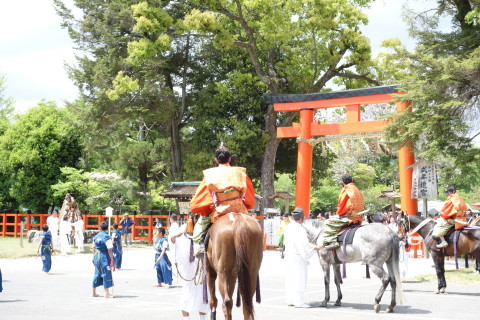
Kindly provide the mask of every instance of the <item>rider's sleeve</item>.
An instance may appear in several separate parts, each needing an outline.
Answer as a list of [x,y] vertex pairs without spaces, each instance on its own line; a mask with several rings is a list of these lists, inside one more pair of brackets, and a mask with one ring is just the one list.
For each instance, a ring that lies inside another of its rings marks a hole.
[[252,182],[250,178],[247,175],[246,179],[247,187],[245,194],[245,198],[244,203],[247,209],[251,209],[255,207],[255,190]]
[[453,201],[452,203],[451,199],[447,199],[442,209],[441,210],[441,217],[444,219],[451,219],[453,215],[454,215],[456,211],[454,208]]
[[213,200],[211,194],[206,185],[204,179],[197,189],[195,194],[190,203],[190,208],[191,212],[195,214],[199,214],[205,216],[211,213],[213,209],[214,205],[213,204]]
[[338,201],[338,206],[336,214],[341,216],[346,214],[345,213],[350,209],[351,203],[350,198],[347,193],[346,193],[343,189]]

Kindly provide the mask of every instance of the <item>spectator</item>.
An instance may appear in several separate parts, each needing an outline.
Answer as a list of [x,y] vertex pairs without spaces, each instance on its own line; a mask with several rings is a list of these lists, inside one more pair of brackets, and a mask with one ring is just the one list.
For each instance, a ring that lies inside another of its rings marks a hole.
[[77,247],[78,251],[76,252],[83,252],[84,250],[84,236],[83,232],[84,226],[84,222],[82,214],[78,214],[78,219],[73,223],[74,225],[74,232],[75,243]]
[[59,245],[58,244],[59,232],[59,228],[60,222],[58,216],[58,210],[54,209],[56,210],[53,210],[50,216],[48,217],[46,222],[49,228],[52,238],[52,244],[55,246]]
[[134,224],[135,226],[135,222],[130,218],[128,213],[124,213],[124,218],[121,219],[120,224],[122,227],[122,232],[124,236],[124,243],[126,247],[127,245],[128,243],[130,247],[131,245],[132,247],[132,228]]

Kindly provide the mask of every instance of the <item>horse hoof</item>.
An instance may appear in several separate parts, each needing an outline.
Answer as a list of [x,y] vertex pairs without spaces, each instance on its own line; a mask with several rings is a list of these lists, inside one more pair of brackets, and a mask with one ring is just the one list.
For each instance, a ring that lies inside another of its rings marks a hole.
[[393,313],[393,308],[389,307],[387,307],[386,312],[389,313]]
[[434,291],[435,294],[439,294],[440,292],[440,290],[438,289]]
[[441,288],[439,291],[441,292],[439,293],[445,293],[445,288]]
[[324,301],[320,304],[320,307],[326,308],[327,307],[327,303],[328,302]]
[[377,313],[379,313],[380,309],[380,305],[379,304],[375,304],[374,307],[374,311]]
[[341,301],[337,301],[333,304],[336,306],[341,306]]

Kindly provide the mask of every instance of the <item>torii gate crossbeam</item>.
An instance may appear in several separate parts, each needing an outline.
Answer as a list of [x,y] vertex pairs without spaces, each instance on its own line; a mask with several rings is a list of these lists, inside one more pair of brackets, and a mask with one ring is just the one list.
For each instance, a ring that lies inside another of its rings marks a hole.
[[[369,121],[361,121],[361,105],[393,102],[395,99],[393,95],[398,93],[397,86],[382,86],[369,88],[310,94],[278,95],[264,95],[264,101],[268,104],[273,104],[275,112],[287,112],[300,111],[300,123],[293,123],[291,127],[277,127],[277,138],[297,138],[310,139],[315,136],[324,135],[382,132],[389,122],[383,120]],[[304,209],[305,217],[308,217],[310,210],[311,179],[313,148],[309,143],[300,140],[298,148],[296,192],[296,205]],[[411,198],[412,178],[412,169],[405,169],[415,162],[412,148],[404,147],[399,150],[399,166],[401,202],[403,211],[409,214],[417,214],[417,200]],[[333,107],[346,107],[346,123],[322,124],[313,121],[314,109],[331,108]],[[396,102],[398,112],[410,112],[409,103],[403,102]]]

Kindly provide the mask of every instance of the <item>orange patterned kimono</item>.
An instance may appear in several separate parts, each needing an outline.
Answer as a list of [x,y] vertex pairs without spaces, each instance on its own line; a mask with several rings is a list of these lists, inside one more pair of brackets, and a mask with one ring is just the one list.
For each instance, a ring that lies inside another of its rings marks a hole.
[[[466,213],[468,209],[467,205],[461,197],[461,196],[455,193],[449,196],[446,200],[442,209],[441,210],[441,217],[446,220],[453,222],[455,222],[455,229],[460,229],[467,226]],[[460,223],[453,221],[456,220],[465,221],[465,224]]]
[[349,184],[345,185],[339,195],[337,203],[337,210],[336,214],[340,216],[349,216],[349,224],[357,223],[361,223],[364,218],[360,215],[350,216],[359,212],[364,209],[364,199],[362,194],[358,188],[352,183]]
[[255,191],[252,183],[246,174],[246,169],[241,167],[233,167],[227,164],[221,164],[217,167],[211,168],[203,171],[204,177],[195,194],[190,203],[190,208],[192,213],[204,216],[212,214],[211,219],[213,223],[219,217],[230,212],[249,214],[247,210],[253,208],[255,204]]

